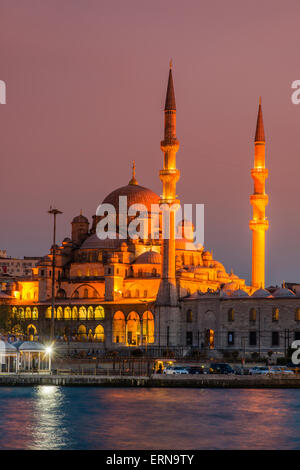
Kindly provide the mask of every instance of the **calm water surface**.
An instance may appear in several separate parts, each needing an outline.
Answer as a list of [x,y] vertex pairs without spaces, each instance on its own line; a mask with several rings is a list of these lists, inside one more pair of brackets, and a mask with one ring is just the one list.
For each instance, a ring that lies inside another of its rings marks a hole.
[[35,388],[21,387],[0,387],[0,449],[250,449],[300,449],[300,390],[232,390],[210,389],[163,389],[71,388],[55,386],[40,386]]

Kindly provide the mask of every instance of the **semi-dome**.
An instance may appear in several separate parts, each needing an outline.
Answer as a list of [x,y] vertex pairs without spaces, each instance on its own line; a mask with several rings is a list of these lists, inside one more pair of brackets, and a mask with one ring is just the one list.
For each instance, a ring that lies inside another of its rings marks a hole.
[[120,249],[124,242],[124,239],[113,238],[111,237],[105,239],[101,239],[96,235],[98,234],[93,234],[87,238],[83,243],[80,248],[81,249]]
[[137,264],[161,264],[161,256],[158,252],[154,251],[150,250],[152,251],[147,251],[143,253],[137,257],[134,263]]
[[251,295],[251,297],[258,298],[266,298],[271,297],[271,296],[270,292],[265,289],[261,288],[257,290]]
[[295,296],[294,292],[284,287],[280,287],[282,288],[278,288],[273,292],[273,296],[276,297],[295,297]]
[[113,191],[104,199],[102,204],[109,204],[113,205],[117,212],[119,212],[119,196],[127,196],[127,209],[134,204],[143,204],[146,208],[150,216],[151,213],[151,204],[159,204],[159,196],[151,190],[137,184],[129,184]]

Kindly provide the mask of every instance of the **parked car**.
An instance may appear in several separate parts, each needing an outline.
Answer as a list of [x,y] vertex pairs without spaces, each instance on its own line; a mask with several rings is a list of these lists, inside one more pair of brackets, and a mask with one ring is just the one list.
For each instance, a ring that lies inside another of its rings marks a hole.
[[212,374],[226,374],[226,375],[230,374],[234,374],[234,370],[229,364],[225,363],[211,363],[210,366],[209,372]]
[[271,368],[270,366],[270,371],[275,374],[282,374],[293,375],[294,373],[294,371],[285,366],[272,366]]
[[266,366],[255,366],[249,370],[250,375],[267,375],[274,374],[275,372],[271,370],[273,369]]
[[205,369],[204,366],[193,366],[186,368],[187,369],[189,374],[203,374],[205,373]]
[[189,373],[187,369],[183,367],[177,366],[169,366],[163,370],[163,374],[172,375],[188,374]]

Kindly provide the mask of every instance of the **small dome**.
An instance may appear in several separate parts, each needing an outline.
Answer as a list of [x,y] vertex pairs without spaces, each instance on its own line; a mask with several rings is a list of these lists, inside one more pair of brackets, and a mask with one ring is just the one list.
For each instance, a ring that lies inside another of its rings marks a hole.
[[137,257],[134,263],[137,264],[161,264],[161,255],[155,251],[150,250],[143,253]]
[[212,263],[212,267],[218,269],[218,271],[222,271],[224,272],[226,271],[224,266],[222,265],[223,264],[217,261],[213,261]]
[[277,288],[273,293],[273,296],[276,297],[295,297],[295,294],[290,290],[286,288],[282,287],[281,288]]
[[81,214],[78,216],[74,217],[74,218],[72,222],[73,223],[87,223],[87,224],[89,223],[87,218]]
[[71,239],[67,237],[65,238],[64,238],[62,243],[64,243],[62,244],[72,243]]
[[202,257],[203,255],[203,259],[208,260],[212,260],[213,258],[212,254],[208,251],[204,251]]
[[265,289],[259,288],[261,289],[256,290],[251,296],[251,297],[258,298],[265,298],[272,297],[270,293],[270,292]]
[[232,298],[245,297],[249,297],[248,293],[241,289],[236,289],[238,290],[233,291],[231,296]]

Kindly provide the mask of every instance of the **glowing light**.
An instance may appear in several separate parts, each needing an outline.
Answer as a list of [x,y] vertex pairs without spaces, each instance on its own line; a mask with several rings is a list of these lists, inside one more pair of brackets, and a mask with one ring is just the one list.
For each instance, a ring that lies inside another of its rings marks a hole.
[[47,346],[45,350],[47,354],[51,355],[53,351],[53,348],[51,346]]

